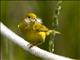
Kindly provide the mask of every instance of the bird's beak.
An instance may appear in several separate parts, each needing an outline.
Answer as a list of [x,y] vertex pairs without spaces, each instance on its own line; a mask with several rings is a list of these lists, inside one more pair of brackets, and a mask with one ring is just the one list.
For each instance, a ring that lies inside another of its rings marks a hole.
[[37,21],[36,17],[35,20],[36,21]]

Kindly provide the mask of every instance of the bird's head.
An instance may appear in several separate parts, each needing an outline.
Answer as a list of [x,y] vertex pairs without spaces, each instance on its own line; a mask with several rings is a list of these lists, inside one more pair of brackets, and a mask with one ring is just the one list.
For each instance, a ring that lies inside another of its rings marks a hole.
[[37,22],[42,23],[42,20],[39,18],[37,18],[37,15],[33,13],[27,13],[25,20],[27,22]]
[[33,13],[28,13],[27,16],[27,18],[36,19],[37,17],[37,15]]

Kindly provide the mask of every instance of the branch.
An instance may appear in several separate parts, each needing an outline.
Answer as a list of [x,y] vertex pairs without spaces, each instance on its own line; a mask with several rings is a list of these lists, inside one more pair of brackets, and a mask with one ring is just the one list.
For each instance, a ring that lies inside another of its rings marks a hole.
[[0,21],[1,29],[0,30],[2,35],[7,36],[5,37],[10,38],[8,39],[12,41],[27,51],[34,55],[46,60],[74,60],[66,57],[65,57],[54,54],[41,49],[35,46],[34,46],[30,48],[29,47],[29,43],[19,36],[13,32],[8,28],[1,22]]
[[[54,17],[52,21],[52,25],[53,29],[57,30],[59,25],[59,19],[58,18],[60,14],[60,12],[62,5],[61,7],[62,1],[58,0],[57,0],[56,9],[55,10]],[[54,35],[49,37],[51,37],[51,39],[49,41],[49,50],[50,52],[54,52],[54,44],[55,36]]]

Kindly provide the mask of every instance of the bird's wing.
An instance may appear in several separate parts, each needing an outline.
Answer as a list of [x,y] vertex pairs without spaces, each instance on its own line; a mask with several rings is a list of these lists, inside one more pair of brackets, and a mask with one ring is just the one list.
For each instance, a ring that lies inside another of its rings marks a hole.
[[49,30],[46,26],[40,23],[35,23],[33,26],[33,30],[43,32],[45,32]]

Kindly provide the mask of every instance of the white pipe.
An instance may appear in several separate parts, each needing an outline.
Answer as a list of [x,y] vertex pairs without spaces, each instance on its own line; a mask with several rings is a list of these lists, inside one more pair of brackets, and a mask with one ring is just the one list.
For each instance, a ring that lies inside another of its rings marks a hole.
[[15,43],[26,50],[27,51],[34,55],[46,60],[75,60],[67,57],[65,57],[58,55],[57,55],[53,53],[48,52],[39,48],[35,46],[34,46],[30,48],[29,47],[29,42],[26,41],[22,38],[13,32],[8,28],[1,22],[0,21],[1,29],[0,30],[2,35],[7,36],[5,37],[9,38],[9,40],[13,41]]

